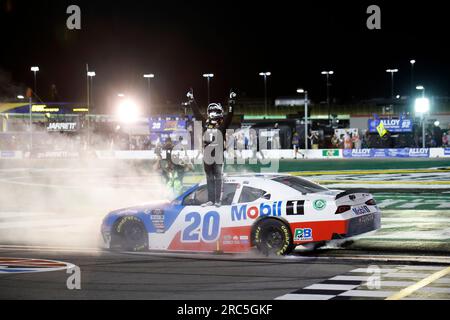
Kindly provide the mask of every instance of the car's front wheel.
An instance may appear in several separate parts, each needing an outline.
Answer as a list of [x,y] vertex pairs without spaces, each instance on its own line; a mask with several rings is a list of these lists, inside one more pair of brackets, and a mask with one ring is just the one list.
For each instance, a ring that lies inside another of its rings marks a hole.
[[293,243],[293,239],[292,234],[289,228],[286,224],[279,220],[273,219],[265,219],[260,222],[256,227],[253,234],[253,240],[256,247],[259,252],[267,256],[271,255],[275,255],[282,256],[287,255],[291,253],[295,247]]
[[121,219],[115,226],[115,234],[117,238],[115,242],[119,245],[121,250],[134,252],[143,251],[148,249],[148,235],[145,226],[139,218],[133,216],[129,216]]

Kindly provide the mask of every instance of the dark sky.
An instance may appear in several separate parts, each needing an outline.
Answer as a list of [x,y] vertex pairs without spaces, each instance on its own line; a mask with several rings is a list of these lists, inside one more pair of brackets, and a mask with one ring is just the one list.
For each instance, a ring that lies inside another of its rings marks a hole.
[[[450,45],[448,14],[444,2],[430,1],[423,2],[389,1],[269,1],[169,1],[138,0],[116,1],[92,0],[88,1],[66,0],[1,0],[0,33],[1,37],[0,68],[9,73],[15,83],[32,85],[31,65],[39,65],[41,69],[38,78],[40,95],[46,98],[51,84],[55,83],[63,100],[78,101],[85,99],[85,63],[98,73],[95,79],[95,100],[106,103],[119,92],[144,95],[145,83],[142,74],[148,72],[156,73],[153,85],[153,96],[160,102],[171,101],[180,102],[189,86],[195,87],[199,100],[206,100],[206,81],[200,76],[206,72],[216,73],[212,90],[214,99],[223,99],[231,86],[250,96],[263,96],[263,82],[258,73],[265,70],[273,72],[269,85],[271,97],[294,94],[298,86],[308,88],[314,100],[324,99],[325,93],[324,77],[319,73],[326,68],[337,72],[333,79],[333,95],[342,101],[390,95],[390,82],[385,70],[390,67],[399,68],[396,93],[407,94],[410,86],[410,59],[417,59],[416,79],[436,95],[450,95]],[[382,10],[382,31],[369,31],[366,27],[366,9],[369,4],[379,4]],[[66,7],[77,3],[82,9],[82,31],[70,31],[66,29]]]

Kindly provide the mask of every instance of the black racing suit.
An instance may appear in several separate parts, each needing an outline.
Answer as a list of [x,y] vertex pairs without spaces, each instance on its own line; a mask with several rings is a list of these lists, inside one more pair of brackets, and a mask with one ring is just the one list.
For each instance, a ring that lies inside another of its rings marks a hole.
[[[223,169],[224,159],[223,154],[224,144],[219,145],[215,138],[208,139],[201,139],[204,143],[204,148],[208,147],[221,148],[221,159],[220,163],[215,162],[211,164],[206,162],[204,153],[204,168],[207,180],[208,196],[208,202],[221,203],[223,178]],[[211,132],[212,136],[219,134],[222,136],[222,142],[226,141],[225,140],[226,131],[231,124],[234,113],[234,100],[229,101],[228,113],[225,118],[221,122],[214,124],[202,115],[196,102],[193,99],[190,103],[192,109],[196,120],[202,122],[203,135],[207,132]],[[215,157],[215,153],[214,150],[210,156]]]

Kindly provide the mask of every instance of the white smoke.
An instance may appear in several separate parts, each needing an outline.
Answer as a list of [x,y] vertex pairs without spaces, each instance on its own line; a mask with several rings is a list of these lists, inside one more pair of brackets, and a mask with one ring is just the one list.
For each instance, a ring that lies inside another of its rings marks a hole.
[[29,160],[0,160],[0,244],[87,248],[97,248],[100,243],[100,228],[103,218],[111,211],[150,202],[171,199],[171,194],[162,182],[158,173],[153,170],[150,162],[134,163],[117,160],[100,160],[93,157],[90,159],[62,160]]

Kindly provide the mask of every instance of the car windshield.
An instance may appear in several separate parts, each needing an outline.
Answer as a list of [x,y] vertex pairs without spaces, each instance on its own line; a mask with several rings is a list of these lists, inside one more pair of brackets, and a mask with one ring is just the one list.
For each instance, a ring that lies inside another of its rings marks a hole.
[[328,189],[310,181],[297,177],[289,176],[287,176],[283,177],[279,177],[272,180],[290,187],[304,194],[318,193],[320,192],[329,191]]

